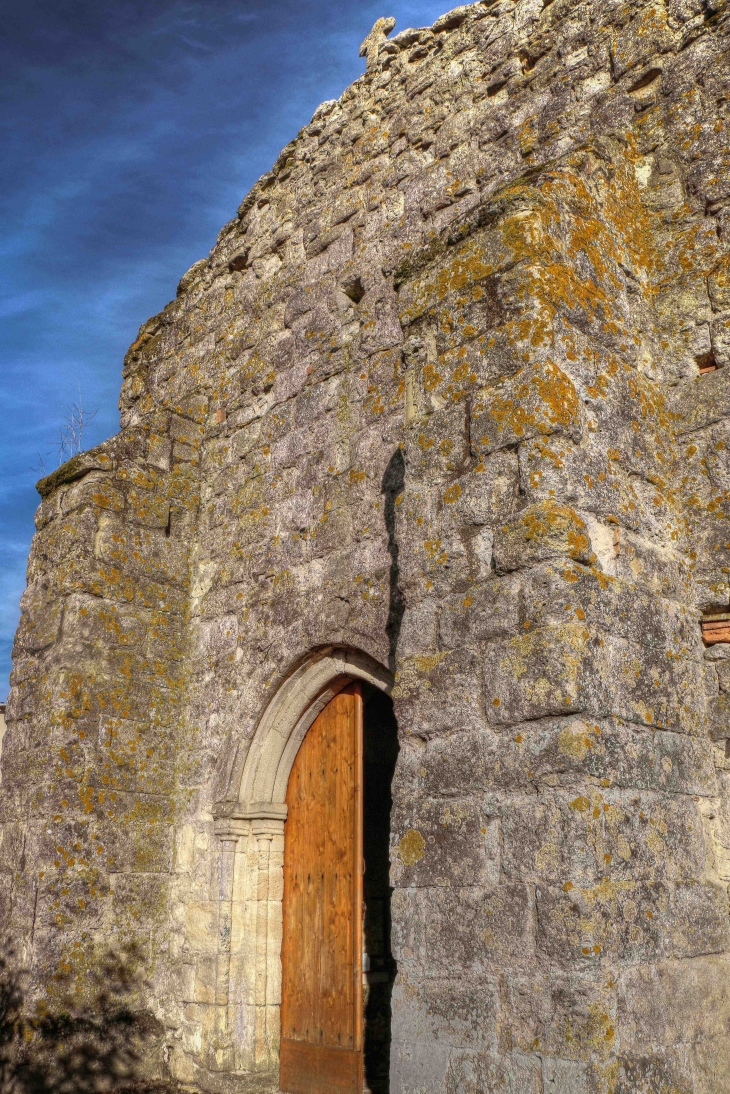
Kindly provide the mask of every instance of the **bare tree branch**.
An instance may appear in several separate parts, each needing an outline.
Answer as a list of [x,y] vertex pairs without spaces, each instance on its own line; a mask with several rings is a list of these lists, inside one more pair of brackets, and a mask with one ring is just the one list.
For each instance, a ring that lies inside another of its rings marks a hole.
[[46,459],[55,454],[58,458],[59,466],[83,451],[83,438],[85,430],[97,414],[97,410],[89,411],[84,408],[80,384],[77,380],[78,400],[68,406],[59,429],[58,439],[55,443],[51,443],[48,449],[44,454],[39,451],[37,465],[32,465],[30,470],[43,476],[47,475]]
[[59,431],[59,443],[58,447],[59,465],[83,451],[83,432],[96,415],[97,411],[91,412],[84,410],[80,385],[77,381],[78,391],[78,401],[69,406]]

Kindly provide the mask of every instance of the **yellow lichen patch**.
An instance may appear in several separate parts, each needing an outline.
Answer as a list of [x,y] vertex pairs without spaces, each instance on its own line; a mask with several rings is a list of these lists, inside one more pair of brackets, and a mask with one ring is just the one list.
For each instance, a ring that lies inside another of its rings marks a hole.
[[439,539],[429,540],[424,542],[424,549],[429,559],[438,564],[442,564],[448,561],[448,555],[442,547],[442,541]]
[[530,565],[537,561],[565,553],[575,561],[590,564],[596,561],[584,520],[570,507],[548,500],[534,505],[522,511],[518,517],[501,528],[495,536],[495,558],[498,568],[511,569]]
[[509,254],[497,232],[471,237],[452,249],[423,274],[419,274],[402,287],[400,295],[402,323],[413,322],[436,302],[455,292],[461,292],[492,274],[509,260]]
[[586,812],[590,807],[590,802],[588,798],[583,795],[580,795],[569,803],[570,808],[579,812]]
[[409,829],[406,833],[400,840],[398,844],[398,849],[400,857],[405,866],[410,866],[414,865],[424,858],[426,849],[426,843],[423,837],[419,831],[415,829]]
[[558,739],[558,746],[560,753],[582,760],[592,746],[592,742],[586,733],[586,729],[583,723],[572,723],[560,732]]
[[413,662],[420,673],[430,673],[439,665],[446,655],[443,653],[437,653],[433,654],[414,655]]
[[[564,1030],[564,1038],[567,1045],[576,1046],[576,1042],[584,1046],[584,1051],[591,1051],[596,1052],[600,1055],[608,1055],[612,1049],[615,1038],[615,1028],[613,1020],[604,1007],[597,1003],[593,1003],[581,1017],[572,1016],[565,1019]],[[584,953],[598,955],[601,951],[600,944],[584,948]]]
[[580,431],[580,403],[573,383],[556,363],[548,361],[523,369],[496,387],[483,392],[475,410],[481,408],[481,413],[475,415],[472,430],[476,448],[485,452],[534,437],[566,432],[577,436]]

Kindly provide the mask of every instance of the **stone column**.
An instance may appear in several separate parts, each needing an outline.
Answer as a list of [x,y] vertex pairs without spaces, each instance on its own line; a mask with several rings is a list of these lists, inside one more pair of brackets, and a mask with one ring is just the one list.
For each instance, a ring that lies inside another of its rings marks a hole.
[[257,842],[258,861],[255,1003],[256,1021],[255,1056],[255,1069],[265,1071],[278,1066],[280,1035],[281,969],[284,820],[279,818],[263,817],[252,821],[252,833]]
[[214,1039],[208,1053],[213,1069],[221,1071],[254,1072],[261,1075],[279,1071],[279,1013],[281,989],[281,940],[285,803],[219,803],[215,808],[217,833],[221,840],[218,882],[219,924],[216,999],[216,1008],[219,1018]]
[[235,1027],[235,999],[231,991],[231,946],[233,923],[233,909],[236,875],[236,853],[240,840],[245,844],[250,833],[250,821],[241,815],[216,816],[215,830],[220,842],[217,895],[218,905],[218,946],[216,963],[215,1016],[213,1040],[208,1049],[209,1066],[215,1071],[233,1071],[236,1065]]

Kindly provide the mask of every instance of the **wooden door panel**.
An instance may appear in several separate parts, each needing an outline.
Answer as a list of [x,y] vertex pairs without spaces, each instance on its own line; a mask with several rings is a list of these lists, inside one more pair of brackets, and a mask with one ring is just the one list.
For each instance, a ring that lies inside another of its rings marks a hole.
[[315,1045],[302,1041],[283,1039],[282,1044],[280,1072],[280,1089],[287,1094],[321,1094],[325,1091],[335,1094],[350,1094],[361,1089],[358,1083],[362,1074],[362,1053],[356,1050],[336,1048],[325,1045]]
[[287,793],[288,815],[285,830],[280,1087],[289,1094],[323,1094],[327,1091],[360,1094],[362,1083],[362,1006],[361,947],[362,867],[362,699],[359,685],[350,685],[333,698],[312,724],[300,748],[290,775]]

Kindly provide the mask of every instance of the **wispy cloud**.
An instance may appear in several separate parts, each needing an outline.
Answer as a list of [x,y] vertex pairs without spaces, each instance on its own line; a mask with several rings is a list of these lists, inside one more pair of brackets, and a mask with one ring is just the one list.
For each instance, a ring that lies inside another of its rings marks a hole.
[[0,298],[0,319],[8,318],[12,316],[21,315],[42,306],[47,298],[47,294],[40,290],[28,290],[28,291],[12,294],[4,298]]

